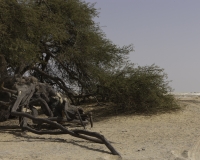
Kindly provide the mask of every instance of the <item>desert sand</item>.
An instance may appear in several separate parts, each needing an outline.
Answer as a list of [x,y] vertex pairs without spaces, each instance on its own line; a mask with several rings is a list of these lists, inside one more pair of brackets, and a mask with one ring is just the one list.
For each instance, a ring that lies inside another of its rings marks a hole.
[[117,160],[121,159],[126,160],[200,160],[200,96],[197,94],[176,94],[176,98],[179,100],[182,109],[176,112],[153,115],[149,116],[143,115],[125,115],[117,116],[115,115],[103,118],[94,115],[95,122],[93,128],[87,127],[87,130],[98,132],[105,136],[117,150],[121,154],[122,158],[112,155],[108,149],[104,145],[86,141],[86,140],[76,138],[69,135],[38,135],[28,132],[26,134],[22,134],[18,125],[18,121],[14,119],[0,123],[0,160],[8,160],[12,159],[17,160],[32,160],[30,159],[40,160]]

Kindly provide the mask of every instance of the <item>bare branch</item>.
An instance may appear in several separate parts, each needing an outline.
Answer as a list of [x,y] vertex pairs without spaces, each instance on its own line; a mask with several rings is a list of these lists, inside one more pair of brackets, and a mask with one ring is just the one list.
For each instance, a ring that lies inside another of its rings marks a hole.
[[[18,93],[17,97],[14,102],[1,102],[0,100],[0,104],[2,104],[6,105],[11,104],[11,111],[8,115],[16,116],[20,118],[20,126],[23,130],[27,130],[36,134],[68,134],[75,137],[91,141],[96,143],[105,144],[110,151],[115,155],[121,155],[116,150],[104,136],[98,133],[85,130],[69,130],[65,127],[63,125],[59,124],[60,120],[62,121],[66,120],[68,122],[75,119],[79,120],[80,124],[84,126],[89,122],[81,119],[83,118],[84,120],[86,115],[88,119],[88,115],[84,114],[84,112],[79,108],[72,108],[74,107],[68,108],[71,106],[66,103],[64,107],[62,106],[64,102],[58,101],[60,102],[55,104],[61,104],[61,106],[59,105],[57,106],[61,107],[62,111],[69,112],[69,119],[64,119],[62,116],[61,118],[57,117],[52,117],[54,116],[51,110],[50,109],[48,104],[45,99],[41,98],[40,95],[44,92],[51,92],[51,90],[48,85],[40,85],[45,88],[42,89],[40,94],[40,88],[36,89],[39,85],[33,81],[33,82],[28,83],[27,84],[25,80],[24,82],[19,84],[18,81],[14,84],[18,91],[13,91],[8,89],[4,89],[3,84],[2,82],[1,88],[5,91],[9,91],[16,94]],[[31,108],[34,104],[38,104],[38,103],[42,104],[45,109],[51,117],[47,118],[39,118],[34,115],[27,113],[22,112],[22,110],[24,106],[29,107]],[[39,128],[40,126],[41,128],[43,123],[50,125],[50,126],[55,128],[57,130],[45,130],[45,127],[40,130],[28,126],[27,121],[28,119],[32,119],[33,123],[38,124]],[[50,77],[54,80],[58,82],[62,86],[64,82],[60,79],[56,77],[53,77],[45,73],[43,74],[46,75]],[[47,94],[47,99],[52,99],[50,98],[53,93],[54,96],[54,92]],[[91,127],[93,124],[92,119],[92,115],[90,114],[89,116],[91,124]],[[39,72],[43,73],[43,71],[39,70]],[[59,123],[57,123],[53,121],[57,121]],[[72,115],[70,118],[70,114]],[[78,118],[77,118],[77,114],[78,114]]]
[[19,93],[15,90],[12,90],[4,87],[4,82],[2,82],[1,87],[2,90],[6,92],[13,93],[11,94],[16,94]]
[[6,102],[0,101],[0,104],[4,106],[7,106],[8,108],[9,104],[10,106],[12,102]]

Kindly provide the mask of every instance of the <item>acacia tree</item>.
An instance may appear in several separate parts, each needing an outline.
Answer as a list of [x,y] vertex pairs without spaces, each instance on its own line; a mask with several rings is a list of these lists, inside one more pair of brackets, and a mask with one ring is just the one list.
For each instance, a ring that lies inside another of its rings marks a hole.
[[101,70],[113,68],[118,63],[122,63],[124,56],[132,50],[132,46],[126,46],[121,48],[114,45],[111,41],[107,40],[98,25],[94,23],[93,18],[98,15],[97,11],[92,4],[87,3],[77,0],[62,0],[54,1],[52,0],[36,2],[35,1],[27,3],[23,2],[19,3],[13,0],[10,1],[2,0],[0,9],[1,17],[0,23],[1,45],[0,52],[4,55],[7,62],[10,73],[23,75],[26,71],[30,71],[29,73],[37,77],[42,81],[57,85],[68,94],[70,94],[70,90],[68,86],[73,85],[79,86],[82,89],[87,88],[98,81],[94,75],[95,72],[99,72]]
[[[124,106],[138,106],[133,108],[138,108],[145,101],[146,96],[142,96],[145,89],[151,90],[148,95],[153,93],[162,95],[148,101],[149,105],[156,101],[171,102],[164,107],[172,106],[174,99],[170,98],[165,101],[166,93],[171,89],[165,81],[165,77],[159,67],[152,66],[141,69],[133,66],[127,60],[127,55],[133,50],[132,45],[120,47],[112,43],[102,31],[98,24],[93,21],[94,17],[98,16],[98,12],[95,8],[93,4],[78,0],[41,0],[37,1],[33,0],[0,0],[0,51],[2,59],[5,63],[1,67],[1,81],[3,81],[5,76],[22,75],[27,74],[35,76],[42,82],[48,83],[66,94],[73,101],[76,96],[73,90],[75,88],[84,93],[94,95],[103,95],[104,99],[114,102],[120,106],[123,104]],[[124,103],[119,103],[120,96]],[[137,90],[140,88],[139,92],[131,92]],[[149,107],[146,104],[144,108]],[[138,99],[139,96],[144,98]],[[152,72],[148,72],[151,68]],[[131,105],[136,103],[136,105]],[[161,103],[159,103],[159,108]]]

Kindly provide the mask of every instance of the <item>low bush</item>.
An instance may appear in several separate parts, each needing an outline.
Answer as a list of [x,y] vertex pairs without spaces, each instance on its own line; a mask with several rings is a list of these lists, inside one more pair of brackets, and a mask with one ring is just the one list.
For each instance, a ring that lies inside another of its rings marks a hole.
[[99,86],[101,86],[98,93],[100,93],[105,97],[102,99],[113,102],[116,104],[116,109],[123,111],[130,111],[146,113],[169,111],[174,110],[179,108],[179,107],[173,95],[169,93],[173,90],[169,85],[169,81],[167,81],[167,74],[164,73],[164,70],[155,65],[150,65],[152,66],[136,67],[132,66],[124,67],[124,69],[116,72],[112,74],[107,74],[104,78],[103,83]]

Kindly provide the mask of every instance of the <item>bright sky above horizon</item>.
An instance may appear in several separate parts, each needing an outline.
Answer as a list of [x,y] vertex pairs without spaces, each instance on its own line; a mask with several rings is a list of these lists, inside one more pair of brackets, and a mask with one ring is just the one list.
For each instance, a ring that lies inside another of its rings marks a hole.
[[172,80],[169,85],[174,89],[175,92],[200,92],[200,18],[200,0],[84,0],[87,2],[96,3],[95,8],[99,9],[99,18],[95,18],[95,22],[99,22],[102,29],[105,33],[108,39],[109,39],[114,43],[120,46],[131,44],[133,44],[135,51],[130,53],[130,60],[134,63],[141,66],[155,64],[164,69],[168,76],[168,80]]

